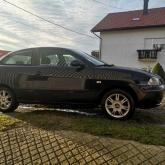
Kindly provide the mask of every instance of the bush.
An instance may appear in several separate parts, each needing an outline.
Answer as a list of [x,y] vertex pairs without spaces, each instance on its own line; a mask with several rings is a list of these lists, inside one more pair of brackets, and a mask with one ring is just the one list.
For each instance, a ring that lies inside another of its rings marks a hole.
[[158,62],[154,67],[152,71],[152,73],[159,75],[164,81],[165,83],[165,73],[163,68]]

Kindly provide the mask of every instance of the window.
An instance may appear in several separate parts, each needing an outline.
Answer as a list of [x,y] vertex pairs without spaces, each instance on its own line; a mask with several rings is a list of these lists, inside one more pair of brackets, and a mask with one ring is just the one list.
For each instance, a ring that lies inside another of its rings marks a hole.
[[76,58],[71,55],[68,55],[64,54],[63,56],[65,60],[67,66],[70,66],[71,61],[76,60]]
[[8,65],[31,65],[32,63],[32,50],[25,50],[21,51],[15,52],[3,59],[2,63]]
[[47,65],[52,66],[56,66],[57,65],[59,61],[58,56],[54,54],[55,55],[50,55],[44,56],[40,58],[40,65],[42,65],[49,66]]
[[164,37],[162,38],[145,38],[144,49],[151,49],[160,50],[164,50],[165,52],[165,38]]
[[157,50],[165,50],[165,44],[153,44],[153,48]]
[[107,64],[106,63],[97,58],[93,56],[91,56],[85,53],[77,51],[74,51],[77,53],[82,55],[80,56],[82,56],[87,60],[93,64],[97,66],[103,65]]
[[41,48],[40,51],[40,65],[45,66],[70,66],[71,61],[76,60],[76,59],[73,54],[67,51],[63,51],[57,48],[58,49],[50,48]]
[[165,38],[155,38],[157,39],[153,39],[153,49],[160,50],[165,50]]
[[40,50],[40,65],[45,66],[56,66],[57,65],[59,61],[57,53],[55,50],[56,49],[50,48],[43,48],[41,49]]

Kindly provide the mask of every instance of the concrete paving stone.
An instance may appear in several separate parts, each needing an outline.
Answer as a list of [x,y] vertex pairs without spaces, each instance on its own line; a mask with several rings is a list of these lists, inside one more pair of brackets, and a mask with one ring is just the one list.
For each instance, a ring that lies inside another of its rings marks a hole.
[[48,132],[32,126],[31,125],[27,125],[22,127],[0,132],[0,165],[51,165],[68,165],[72,164],[76,165],[87,165],[85,164],[94,165],[137,165],[141,164],[144,165],[165,165],[165,147],[163,146],[144,145],[137,142],[131,141],[119,140],[106,137],[100,137],[87,134],[69,131],[60,131]]

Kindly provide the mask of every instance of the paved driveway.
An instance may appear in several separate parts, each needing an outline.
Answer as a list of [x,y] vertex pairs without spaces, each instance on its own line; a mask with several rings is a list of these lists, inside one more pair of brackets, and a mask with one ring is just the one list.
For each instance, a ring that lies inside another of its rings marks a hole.
[[138,164],[147,165],[165,164],[165,147],[160,146],[144,145],[136,142],[130,141],[116,140],[116,139],[101,137],[93,136],[88,134],[66,131],[62,131],[48,132],[44,130],[39,129],[30,125],[26,125],[26,126],[6,131],[7,132],[0,132],[0,164],[3,165],[50,165],[48,164],[55,165],[61,164],[64,165],[70,164],[79,165],[102,165],[114,165],[118,164],[129,165],[129,164],[134,165]]

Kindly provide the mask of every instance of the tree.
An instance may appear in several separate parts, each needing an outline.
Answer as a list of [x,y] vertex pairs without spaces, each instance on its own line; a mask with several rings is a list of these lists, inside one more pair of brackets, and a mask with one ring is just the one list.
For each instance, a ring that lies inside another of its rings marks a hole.
[[163,68],[158,62],[154,67],[152,71],[152,73],[159,75],[164,81],[165,83],[165,73]]

